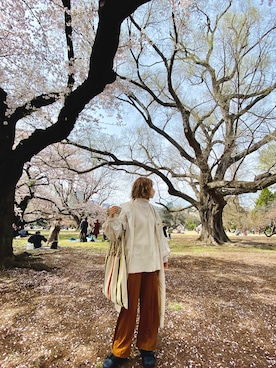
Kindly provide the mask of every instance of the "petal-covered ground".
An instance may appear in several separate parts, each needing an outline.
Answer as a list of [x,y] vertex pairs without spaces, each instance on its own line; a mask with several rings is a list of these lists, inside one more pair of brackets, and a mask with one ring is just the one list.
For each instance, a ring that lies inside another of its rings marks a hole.
[[[192,368],[232,368],[271,368],[276,367],[276,259],[275,243],[270,249],[262,249],[262,242],[255,248],[250,247],[252,241],[247,237],[247,243],[239,247],[237,241],[233,245],[221,247],[212,247],[212,251],[191,251],[181,254],[172,253],[169,268],[166,272],[167,284],[167,303],[165,328],[160,330],[157,353],[157,367]],[[102,360],[110,350],[117,314],[112,306],[102,294],[103,269],[105,253],[98,250],[62,246],[59,250],[42,249],[32,252],[32,264],[43,264],[48,266],[49,270],[37,271],[31,268],[16,268],[1,272],[0,285],[0,368],[64,368],[101,367]],[[134,338],[131,356],[125,367],[142,367]]]

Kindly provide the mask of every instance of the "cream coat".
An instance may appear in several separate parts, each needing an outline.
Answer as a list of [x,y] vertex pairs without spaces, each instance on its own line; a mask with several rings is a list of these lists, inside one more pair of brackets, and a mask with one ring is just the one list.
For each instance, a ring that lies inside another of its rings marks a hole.
[[[127,263],[128,265],[132,255],[134,239],[134,223],[135,219],[134,216],[133,201],[129,201],[121,205],[121,212],[119,216],[112,218],[108,218],[103,225],[103,230],[105,234],[112,241],[116,240],[120,235],[123,229],[125,230],[126,244],[126,249]],[[161,219],[157,211],[154,206],[150,204],[151,207],[155,216],[155,233],[158,245],[159,245],[159,252],[161,268],[159,272],[159,291],[160,299],[159,303],[160,317],[160,327],[164,327],[165,301],[165,281],[164,262],[167,262],[167,258],[170,251],[168,245],[167,241],[163,234],[162,223]]]

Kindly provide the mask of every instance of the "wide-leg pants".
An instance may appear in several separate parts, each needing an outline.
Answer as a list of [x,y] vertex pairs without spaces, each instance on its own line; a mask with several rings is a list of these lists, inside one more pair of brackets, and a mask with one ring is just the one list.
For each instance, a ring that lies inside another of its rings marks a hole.
[[151,351],[155,349],[157,341],[159,324],[159,302],[158,271],[153,272],[148,272],[129,274],[128,277],[128,301],[129,307],[128,309],[122,308],[120,312],[115,330],[113,342],[112,352],[116,357],[127,358],[130,354],[131,345],[136,325],[138,303],[140,299],[140,315],[136,345],[138,349]]

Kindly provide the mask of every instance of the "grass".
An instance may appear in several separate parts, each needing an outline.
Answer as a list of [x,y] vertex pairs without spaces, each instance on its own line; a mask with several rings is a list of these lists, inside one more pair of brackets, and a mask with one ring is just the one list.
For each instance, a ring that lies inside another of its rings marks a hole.
[[182,303],[176,302],[172,302],[170,303],[169,304],[169,309],[172,311],[177,312],[183,309],[183,307]]
[[[79,232],[75,231],[65,230],[61,230],[59,236],[59,241],[58,243],[60,247],[67,247],[77,249],[84,251],[99,252],[104,252],[108,249],[109,243],[108,241],[102,241],[102,235],[99,235],[95,242],[90,242],[84,243],[79,241]],[[26,250],[26,246],[28,237],[23,238],[15,238],[13,242],[14,253],[17,254],[22,252]],[[41,231],[41,235],[43,235],[47,238],[50,232],[45,230]],[[43,241],[43,247],[45,247],[45,243]],[[29,233],[35,233],[33,231]]]
[[[171,255],[175,256],[184,254],[198,256],[210,256],[222,254],[226,252],[234,254],[237,253],[252,251],[257,253],[267,251],[276,250],[273,237],[269,238],[263,235],[250,236],[246,237],[242,236],[239,237],[235,236],[230,237],[233,243],[231,243],[215,247],[213,246],[207,246],[201,243],[197,240],[198,236],[193,232],[188,232],[184,234],[173,234],[172,239],[168,242],[171,250]],[[109,245],[109,241],[103,241],[102,235],[99,235],[95,242],[91,242],[83,243],[79,242],[79,231],[61,230],[59,237],[59,247],[66,247],[83,250],[90,252],[103,252],[107,251]],[[19,253],[25,250],[28,237],[24,238],[15,238],[13,242],[14,252]],[[47,238],[49,234],[49,231],[44,230],[40,233]],[[76,239],[73,242],[72,239]],[[258,246],[260,242],[261,246]]]

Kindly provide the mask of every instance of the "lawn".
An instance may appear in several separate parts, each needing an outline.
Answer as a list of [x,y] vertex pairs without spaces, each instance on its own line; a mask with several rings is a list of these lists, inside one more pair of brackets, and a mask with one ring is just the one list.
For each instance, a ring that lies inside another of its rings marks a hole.
[[[214,247],[204,246],[198,242],[195,233],[186,234],[174,234],[170,244],[171,252],[169,268],[166,272],[167,286],[167,302],[165,327],[160,331],[157,353],[157,367],[191,368],[195,367],[208,368],[252,367],[261,368],[276,368],[276,239],[263,236],[247,236],[232,237],[233,242],[227,245]],[[113,331],[117,315],[113,307],[104,297],[101,291],[104,259],[108,244],[100,239],[93,243],[70,242],[70,238],[77,238],[78,234],[62,230],[60,238],[60,249],[54,250],[44,247],[38,250],[29,251],[28,264],[31,268],[16,268],[1,272],[0,285],[0,368],[59,368],[101,367],[101,362],[110,349]],[[141,362],[134,341],[130,359],[125,367],[141,367]],[[14,243],[14,253],[20,253],[25,250],[26,239],[16,239]]]

